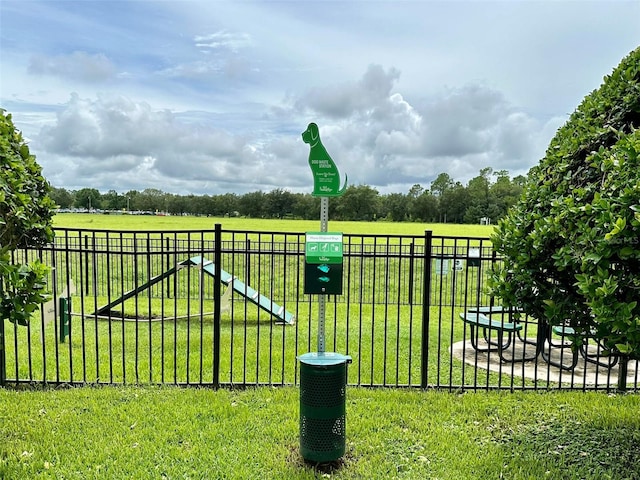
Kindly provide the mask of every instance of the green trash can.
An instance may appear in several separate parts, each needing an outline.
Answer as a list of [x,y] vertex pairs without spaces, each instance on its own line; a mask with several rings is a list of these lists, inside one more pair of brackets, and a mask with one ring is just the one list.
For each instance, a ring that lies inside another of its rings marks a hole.
[[346,400],[347,366],[352,361],[350,356],[332,352],[309,352],[298,357],[301,363],[300,372],[300,449],[302,457],[307,461],[320,462],[329,462],[337,460],[345,454],[346,427]]

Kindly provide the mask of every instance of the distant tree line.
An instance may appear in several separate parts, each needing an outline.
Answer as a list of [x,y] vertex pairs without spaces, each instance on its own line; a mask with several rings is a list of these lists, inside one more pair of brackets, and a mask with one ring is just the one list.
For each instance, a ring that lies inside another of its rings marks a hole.
[[[461,223],[478,224],[484,217],[495,223],[519,197],[526,180],[525,176],[510,177],[507,170],[494,171],[488,167],[480,170],[479,175],[473,178],[465,185],[453,179],[446,173],[442,173],[426,188],[418,184],[413,185],[407,194],[397,193],[382,195],[375,189],[367,185],[350,185],[343,196],[331,199],[329,216],[334,220],[367,221],[374,220]],[[133,190],[122,194],[113,190],[103,193],[89,187],[74,191],[54,187],[51,196],[61,209],[161,212],[173,215],[238,216],[257,218],[280,218],[319,219],[320,199],[308,193],[293,193],[283,189],[275,189],[269,192],[256,191],[240,195],[229,193],[218,195],[182,195],[166,193],[157,189]]]

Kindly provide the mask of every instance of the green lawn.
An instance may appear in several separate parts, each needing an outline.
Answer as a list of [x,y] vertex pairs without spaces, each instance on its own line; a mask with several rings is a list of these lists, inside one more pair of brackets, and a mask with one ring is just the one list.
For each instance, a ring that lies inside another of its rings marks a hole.
[[[92,214],[75,214],[63,213],[54,216],[54,226],[59,227],[93,229],[132,230],[142,231],[149,230],[171,231],[176,230],[212,230],[218,222],[226,230],[240,230],[278,232],[303,232],[320,230],[318,221],[236,218],[224,218],[183,216],[114,215]],[[447,224],[442,224],[375,222],[346,222],[329,220],[329,230],[349,234],[414,235],[422,235],[427,230],[431,230],[435,236],[489,237],[493,231],[494,226]]]
[[[212,383],[213,350],[212,301],[200,306],[197,277],[180,274],[180,283],[170,289],[184,291],[179,301],[166,296],[161,284],[150,298],[148,290],[116,307],[131,316],[182,317],[177,320],[135,323],[91,318],[91,312],[117,298],[120,291],[133,289],[133,265],[130,257],[116,251],[108,256],[100,254],[94,259],[74,253],[69,256],[60,250],[56,262],[60,290],[66,287],[65,265],[75,265],[69,275],[79,286],[73,300],[72,339],[63,344],[56,343],[54,321],[46,325],[43,344],[40,314],[36,315],[29,336],[26,329],[6,324],[8,378],[53,381],[132,383]],[[356,256],[347,260],[349,296],[343,295],[340,302],[327,304],[327,348],[352,355],[354,361],[348,377],[351,384],[420,385],[422,307],[406,305],[408,287],[397,280],[398,260],[382,258],[364,268],[364,260]],[[231,256],[225,268],[282,305],[286,297],[288,307],[298,317],[295,327],[274,325],[268,315],[235,294],[233,318],[227,312],[222,317],[220,382],[225,383],[257,383],[294,384],[297,380],[296,355],[316,349],[317,304],[309,304],[309,297],[302,294],[302,282],[273,287],[269,274],[261,274],[283,267],[284,258],[253,255],[251,263],[242,255]],[[171,231],[212,227],[218,221],[228,230],[244,228],[249,231],[302,231],[317,227],[316,222],[189,217],[82,214],[62,214],[55,217],[57,226],[142,231],[146,229]],[[434,308],[431,313],[433,320],[430,334],[429,383],[460,385],[463,381],[458,361],[455,368],[447,350],[451,342],[463,338],[463,328],[453,308]],[[481,226],[337,222],[335,228],[385,234],[422,234],[427,227],[443,235],[465,234],[487,236],[492,228]],[[96,296],[91,287],[83,299],[80,295],[85,268],[92,271],[86,278],[96,278],[101,294]],[[436,275],[433,288],[443,295],[450,294],[451,287],[439,284],[445,276]],[[148,274],[143,257],[138,268],[138,285],[145,283]],[[285,259],[292,279],[300,259],[293,257]],[[362,300],[374,287],[379,296],[390,295],[389,303],[383,298]],[[166,268],[163,258],[150,275],[157,275]],[[472,368],[465,372],[465,384],[474,383]],[[466,278],[459,274],[458,292],[463,291]],[[248,265],[252,267],[253,279],[244,276]],[[417,262],[415,275],[423,267]],[[211,281],[206,288],[212,290]]]
[[[347,451],[341,461],[323,467],[306,464],[299,455],[299,390],[295,387],[231,389],[186,388],[150,385],[45,389],[0,389],[0,479],[86,478],[185,479],[489,479],[638,479],[640,474],[635,457],[640,445],[639,395],[574,392],[488,392],[457,394],[430,390],[347,388]],[[142,381],[161,381],[163,375],[196,381],[202,360],[205,372],[210,372],[210,355],[201,358],[187,346],[192,335],[211,343],[211,325],[196,322],[184,321],[146,326],[89,321],[82,324],[86,353],[75,344],[54,344],[50,334],[44,348],[55,353],[48,362],[48,379],[73,356],[74,379],[122,380],[124,370],[130,382],[138,371]],[[384,322],[373,325],[374,314],[338,304],[335,311],[338,319],[351,318],[352,324],[328,322],[328,339],[337,338],[336,351],[349,351],[357,360],[349,368],[349,382],[369,377],[374,366],[373,384],[400,373],[406,380],[411,365],[413,378],[420,373],[418,349],[393,352],[393,345],[406,344],[409,324],[416,322],[413,337],[420,338],[418,313],[399,312],[400,323],[385,324],[384,307],[375,308]],[[246,353],[255,363],[246,375],[268,377],[272,364],[263,360],[275,355],[275,366],[285,363],[295,368],[295,337],[299,338],[302,351],[314,340],[306,333],[316,314],[310,309],[295,327],[282,327],[241,318],[223,316],[221,380],[242,381],[242,359]],[[213,223],[223,223],[223,228],[265,231],[305,231],[318,229],[314,222],[178,217],[137,217],[98,215],[57,215],[56,226],[103,229],[160,230],[213,228]],[[421,233],[431,228],[435,235],[489,236],[492,227],[442,225],[334,222],[329,229],[349,233]],[[445,309],[432,312],[433,342],[452,335],[447,321],[458,313]],[[459,377],[449,379],[449,359],[436,364],[437,347],[430,348],[430,377],[452,382],[462,381],[458,368],[451,371]],[[172,359],[158,359],[158,341],[168,342],[184,359],[192,357],[189,366],[172,364]],[[121,340],[135,338],[140,360],[127,365]],[[29,341],[36,352],[43,350],[39,330],[34,327]],[[365,338],[363,351],[354,350],[348,342]],[[32,368],[41,370],[44,365],[36,353]],[[113,327],[113,341],[99,333]],[[461,338],[458,323],[452,337]],[[289,369],[284,382],[294,381]],[[403,366],[393,365],[394,358],[400,358]],[[381,338],[391,342],[378,344]]]
[[609,395],[594,393],[468,393],[460,395],[433,391],[349,388],[347,392],[347,452],[341,461],[321,468],[304,463],[299,454],[299,390],[290,387],[235,390],[185,389],[174,387],[86,387],[76,389],[15,391],[0,389],[0,478],[15,479],[65,478],[70,479],[105,478],[167,479],[381,479],[638,479],[640,470],[635,458],[640,447],[640,397],[633,395]]

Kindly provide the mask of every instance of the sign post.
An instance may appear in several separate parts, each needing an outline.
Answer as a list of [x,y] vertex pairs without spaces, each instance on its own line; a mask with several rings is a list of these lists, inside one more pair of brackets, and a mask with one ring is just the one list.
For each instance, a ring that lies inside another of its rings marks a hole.
[[313,195],[321,197],[320,214],[320,232],[306,232],[305,243],[305,274],[304,293],[318,295],[318,309],[317,352],[309,352],[298,357],[301,363],[300,374],[300,453],[306,461],[327,462],[336,460],[345,454],[346,424],[346,401],[347,365],[352,362],[350,356],[332,352],[325,352],[325,319],[327,295],[332,294],[337,295],[342,294],[343,239],[342,233],[328,231],[329,197],[342,195],[346,188],[346,179],[341,189],[338,169],[321,142],[317,125],[312,122],[302,135],[303,141],[310,145],[309,162],[314,178],[314,188]]
[[[317,352],[325,352],[325,327],[326,305],[326,297],[324,294],[319,296],[319,310],[317,348]],[[328,228],[328,220],[329,198],[325,196],[321,197],[320,220],[321,232],[326,232]]]
[[[317,351],[323,353],[325,352],[325,327],[326,305],[326,295],[322,294],[319,298],[319,313],[317,347]],[[328,211],[329,197],[321,197],[321,214],[320,216],[321,232],[326,232],[328,227]]]
[[342,233],[333,233],[323,231],[319,232],[307,232],[305,242],[305,273],[304,294],[320,294],[319,302],[318,347],[318,352],[325,352],[325,329],[326,295],[332,294],[337,295],[342,293],[343,252]]
[[[328,232],[329,197],[341,196],[346,189],[347,181],[347,175],[341,189],[339,170],[322,143],[318,126],[314,123],[310,123],[302,135],[303,141],[311,146],[308,161],[313,174],[314,184],[313,196],[321,197],[320,214],[320,233],[310,241],[310,235],[315,235],[311,232],[307,233],[307,242],[311,242],[311,245],[307,245],[305,252],[305,294],[319,294],[318,352],[325,352],[325,328],[326,294],[342,294],[342,233],[330,234],[334,236],[340,236],[340,240],[335,239],[330,244],[335,247],[340,243],[339,252],[327,257],[335,260],[331,262],[321,260],[309,249],[330,241],[315,240],[317,236]],[[318,271],[323,274],[318,276]],[[327,255],[331,252],[323,252]],[[316,266],[316,271],[312,265]]]

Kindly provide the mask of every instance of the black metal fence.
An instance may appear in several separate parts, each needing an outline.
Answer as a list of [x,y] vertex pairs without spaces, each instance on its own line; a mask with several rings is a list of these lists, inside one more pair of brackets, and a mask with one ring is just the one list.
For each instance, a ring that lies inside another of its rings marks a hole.
[[[317,296],[304,294],[305,233],[229,231],[218,225],[211,231],[142,232],[57,229],[55,241],[45,249],[14,252],[16,263],[38,258],[52,267],[49,284],[53,297],[26,327],[0,321],[3,348],[0,352],[0,381],[7,383],[127,384],[132,383],[226,386],[298,384],[299,378],[297,355],[316,350],[319,315]],[[620,363],[606,366],[598,351],[583,356],[586,360],[571,367],[572,349],[562,347],[568,338],[556,338],[548,354],[526,362],[539,337],[536,322],[523,320],[508,349],[513,361],[498,358],[504,351],[482,352],[484,332],[492,343],[498,330],[484,330],[462,320],[459,314],[496,303],[484,291],[490,272],[500,261],[487,238],[436,237],[427,232],[423,235],[344,235],[343,294],[327,297],[325,320],[326,350],[351,355],[354,360],[348,371],[348,383],[365,386],[399,386],[456,389],[616,389]],[[637,389],[636,364],[626,364],[626,387]],[[69,299],[71,314],[67,316],[60,298]],[[471,346],[472,334],[478,337],[478,349]],[[502,315],[496,321],[508,323],[513,320]]]

